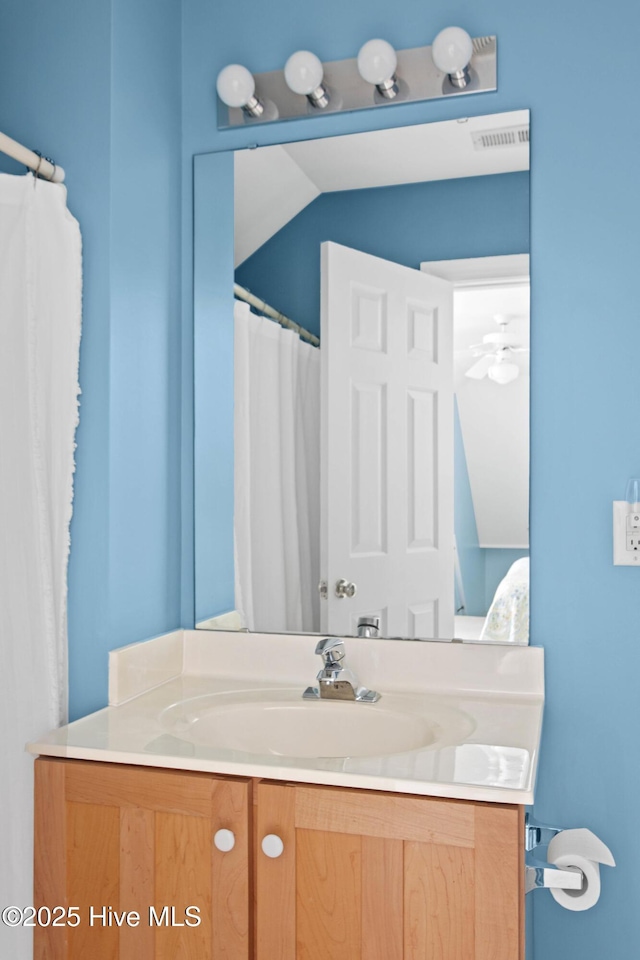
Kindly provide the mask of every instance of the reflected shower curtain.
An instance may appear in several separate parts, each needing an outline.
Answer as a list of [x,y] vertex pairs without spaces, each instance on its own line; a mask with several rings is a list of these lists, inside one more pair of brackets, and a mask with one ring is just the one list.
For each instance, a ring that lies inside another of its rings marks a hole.
[[320,425],[320,351],[299,339],[297,334],[251,312],[247,304],[235,302],[235,488],[236,608],[246,629],[262,632],[314,632],[319,630]]
[[[25,744],[66,720],[67,690],[66,580],[74,462],[74,439],[78,409],[78,360],[81,323],[81,242],[78,224],[66,208],[66,188],[27,176],[0,175],[0,728],[2,784],[0,788],[0,905],[26,906],[32,902],[32,805],[33,757],[25,753]],[[0,925],[0,956],[20,960],[31,957],[31,930]]]

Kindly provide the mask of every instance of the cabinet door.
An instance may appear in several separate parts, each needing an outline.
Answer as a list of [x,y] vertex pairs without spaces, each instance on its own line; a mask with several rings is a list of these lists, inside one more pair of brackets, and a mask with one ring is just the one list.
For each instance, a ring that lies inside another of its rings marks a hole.
[[[523,812],[516,806],[453,801],[366,791],[260,782],[257,786],[256,879],[256,960],[519,960],[523,955],[524,866],[523,861]],[[262,853],[261,840],[270,833],[282,838],[284,851],[273,859]]]
[[[40,758],[36,762],[35,859],[35,905],[75,907],[81,920],[77,926],[35,928],[34,960],[249,960],[249,814],[250,780],[219,778],[206,774],[104,763]],[[233,831],[236,843],[228,853],[217,850],[213,837],[220,828]],[[122,911],[136,911],[141,917],[136,927],[122,919]],[[191,925],[197,915],[187,907],[198,907],[200,925]]]

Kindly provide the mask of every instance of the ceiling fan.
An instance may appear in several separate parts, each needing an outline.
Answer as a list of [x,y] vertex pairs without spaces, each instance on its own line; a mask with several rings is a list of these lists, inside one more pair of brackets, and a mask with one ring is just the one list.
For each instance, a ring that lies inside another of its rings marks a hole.
[[479,380],[488,377],[495,382],[503,386],[518,378],[520,371],[520,367],[515,361],[515,353],[529,353],[529,348],[521,345],[508,333],[508,326],[512,317],[497,313],[494,317],[499,329],[497,333],[486,334],[483,338],[482,343],[472,345],[470,349],[474,357],[481,357],[464,373],[468,378]]

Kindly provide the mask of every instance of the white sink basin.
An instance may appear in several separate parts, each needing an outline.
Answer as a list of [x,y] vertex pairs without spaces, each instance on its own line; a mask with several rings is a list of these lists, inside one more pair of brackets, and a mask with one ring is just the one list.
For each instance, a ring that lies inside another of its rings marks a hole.
[[401,698],[390,696],[375,704],[333,701],[301,701],[299,691],[296,700],[289,692],[285,701],[275,698],[229,703],[227,698],[214,695],[199,697],[176,704],[164,711],[161,721],[165,729],[180,738],[196,744],[252,754],[300,758],[333,758],[385,756],[423,749],[445,739],[449,742],[468,735],[474,726],[462,712],[436,708],[426,711],[396,709]]

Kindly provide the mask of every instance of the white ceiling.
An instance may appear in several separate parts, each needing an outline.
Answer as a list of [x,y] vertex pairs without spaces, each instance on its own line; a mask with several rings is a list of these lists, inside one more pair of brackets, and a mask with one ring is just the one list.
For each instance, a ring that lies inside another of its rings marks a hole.
[[321,193],[391,185],[529,170],[529,145],[521,144],[479,151],[474,148],[473,133],[529,124],[529,111],[513,112],[412,126],[239,151],[235,151],[235,264],[241,263]]
[[504,386],[495,383],[488,378],[473,380],[463,374],[476,360],[470,349],[471,345],[481,343],[484,335],[498,330],[493,314],[510,314],[509,332],[523,346],[529,346],[529,283],[456,289],[454,293],[454,381],[480,546],[495,547],[526,547],[528,543],[529,443],[529,354],[515,354],[514,361],[521,367],[518,379]]
[[234,254],[236,266],[245,260],[319,195],[321,191],[283,147],[278,145],[250,150],[236,151],[234,156],[235,246]]

